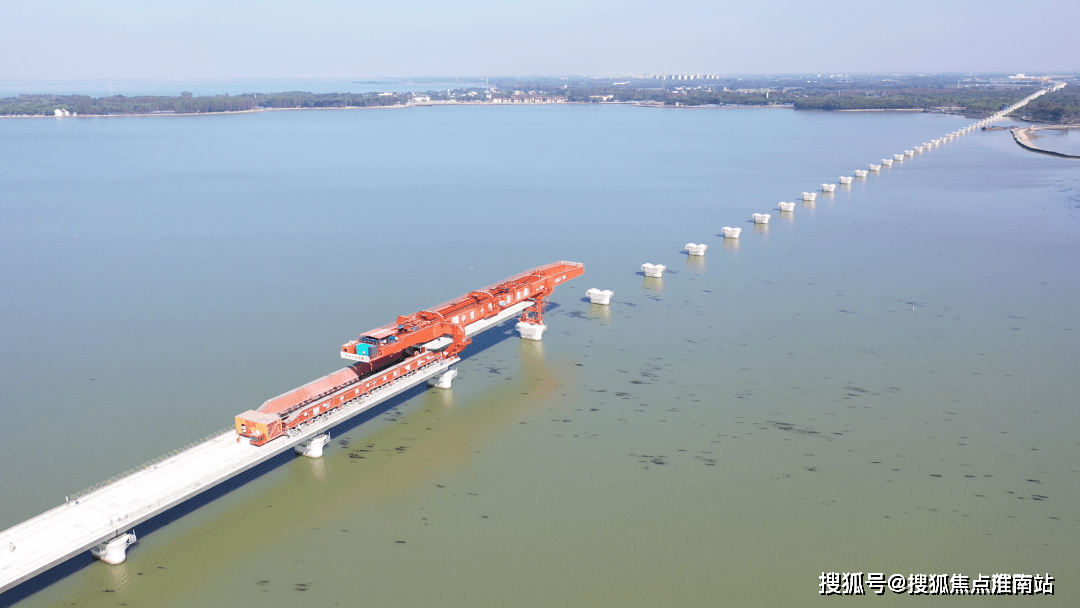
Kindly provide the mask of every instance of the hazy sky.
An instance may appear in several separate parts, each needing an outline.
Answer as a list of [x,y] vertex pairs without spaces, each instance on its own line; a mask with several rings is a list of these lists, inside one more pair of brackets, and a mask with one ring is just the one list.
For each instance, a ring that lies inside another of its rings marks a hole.
[[1075,38],[1080,20],[1080,0],[870,0],[794,1],[766,0],[721,1],[595,0],[500,1],[366,0],[187,0],[168,2],[124,0],[0,0],[0,80],[40,79],[231,78],[575,74],[643,72],[693,73],[1002,72],[1080,71],[1080,47]]

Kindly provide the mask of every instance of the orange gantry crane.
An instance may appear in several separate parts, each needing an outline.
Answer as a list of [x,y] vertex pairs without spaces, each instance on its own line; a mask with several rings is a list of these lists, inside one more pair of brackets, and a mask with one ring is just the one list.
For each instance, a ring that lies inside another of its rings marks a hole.
[[520,323],[542,325],[546,303],[557,286],[584,273],[584,264],[561,261],[535,268],[429,309],[406,316],[399,316],[396,322],[369,331],[342,346],[341,356],[356,363],[269,400],[256,410],[250,410],[236,416],[236,429],[240,436],[249,437],[253,445],[263,445],[279,437],[294,433],[316,420],[402,377],[455,357],[471,343],[470,328],[487,329],[481,325],[525,301],[530,304],[521,312]]

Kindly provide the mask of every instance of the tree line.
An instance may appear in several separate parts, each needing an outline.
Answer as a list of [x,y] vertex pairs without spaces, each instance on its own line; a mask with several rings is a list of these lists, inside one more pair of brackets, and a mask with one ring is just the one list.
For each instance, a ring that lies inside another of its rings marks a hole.
[[303,92],[285,92],[287,93],[201,96],[184,93],[178,96],[127,96],[117,95],[98,98],[82,95],[24,95],[0,99],[0,115],[13,116],[53,115],[57,109],[80,115],[118,115],[167,113],[190,114],[248,111],[262,109],[373,107],[399,105],[408,101],[408,94],[379,95],[375,93],[355,94],[343,93],[318,94]]
[[[836,82],[824,87],[810,86],[777,90],[764,88],[733,90],[707,86],[692,87],[620,86],[590,82],[577,82],[561,85],[551,82],[515,82],[499,88],[568,96],[570,102],[591,103],[603,101],[646,103],[667,106],[705,106],[786,104],[802,110],[838,110],[923,109],[955,107],[972,114],[990,114],[1036,90],[994,90],[986,88],[840,88]],[[409,93],[332,93],[322,94],[294,91],[285,93],[200,96],[185,92],[178,96],[112,96],[97,98],[81,95],[29,95],[0,99],[0,115],[53,115],[57,109],[80,115],[118,115],[167,113],[190,114],[246,111],[263,109],[384,107],[406,104],[413,95]],[[1080,94],[1066,89],[1040,98],[1023,111],[1037,119],[1054,122],[1076,121],[1080,116]],[[427,92],[432,100],[476,101],[485,98],[481,95],[469,97],[469,91],[485,92],[481,89],[461,89],[448,92],[444,90]]]
[[1067,88],[1039,97],[1020,110],[1019,113],[1035,121],[1054,123],[1080,123],[1080,90]]

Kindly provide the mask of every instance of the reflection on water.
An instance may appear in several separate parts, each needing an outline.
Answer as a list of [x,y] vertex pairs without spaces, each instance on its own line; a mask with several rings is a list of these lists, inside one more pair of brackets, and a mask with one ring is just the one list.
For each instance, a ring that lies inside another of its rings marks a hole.
[[325,463],[322,458],[313,458],[303,457],[309,461],[312,475],[317,481],[326,481],[327,477],[327,468]]
[[722,244],[723,248],[726,252],[737,253],[739,252],[741,245],[741,238],[723,238]]
[[644,290],[656,292],[662,292],[664,287],[664,277],[650,277],[646,276],[643,281]]
[[[110,574],[112,583],[117,590],[123,590],[128,586],[129,576],[128,568],[125,562],[117,565],[110,565],[102,563]],[[128,550],[132,550],[133,547],[129,547]]]
[[437,389],[428,392],[437,400],[443,408],[450,409],[454,407],[454,394],[452,389]]
[[612,318],[611,307],[610,305],[590,304],[587,313],[590,319],[601,320],[609,320]]
[[543,364],[544,342],[541,340],[519,340],[519,353],[524,369],[542,374],[544,370]]
[[699,256],[687,255],[685,265],[687,269],[695,274],[702,275],[706,274],[707,266],[706,255]]

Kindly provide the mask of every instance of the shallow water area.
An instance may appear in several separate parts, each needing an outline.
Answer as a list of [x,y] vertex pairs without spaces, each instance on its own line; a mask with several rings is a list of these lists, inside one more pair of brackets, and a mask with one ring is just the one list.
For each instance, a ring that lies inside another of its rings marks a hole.
[[[15,428],[0,449],[0,529],[61,503],[63,496],[230,424],[233,415],[338,367],[337,347],[357,333],[537,265],[563,258],[586,263],[586,275],[558,290],[542,343],[520,341],[507,325],[477,339],[450,391],[431,389],[333,440],[322,459],[297,458],[145,537],[120,567],[92,564],[18,604],[222,606],[256,600],[261,605],[431,605],[792,606],[839,601],[818,595],[821,572],[1052,574],[1056,595],[1029,600],[1050,607],[1076,604],[1074,573],[1080,571],[1080,455],[1076,438],[1080,384],[1069,362],[1075,347],[1080,173],[1070,161],[1025,152],[1004,132],[974,132],[781,213],[776,205],[970,122],[943,115],[566,106],[417,108],[404,111],[298,112],[180,118],[1,121],[0,230],[1,407]],[[589,287],[616,291],[609,308],[586,302]],[[1007,605],[1005,598],[949,598],[927,602]],[[639,275],[644,262],[668,266],[661,280]],[[896,606],[917,600],[887,591],[874,601]],[[710,245],[702,260],[681,253],[686,242]],[[719,237],[723,225],[744,228],[739,240]],[[752,213],[771,213],[769,225],[752,224]]]
[[1034,141],[1035,144],[1045,149],[1074,156],[1080,156],[1080,129],[1047,129],[1036,132],[1038,136]]

